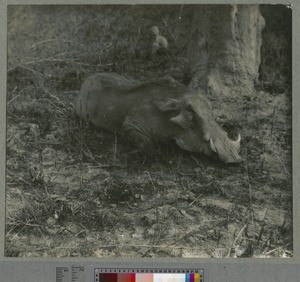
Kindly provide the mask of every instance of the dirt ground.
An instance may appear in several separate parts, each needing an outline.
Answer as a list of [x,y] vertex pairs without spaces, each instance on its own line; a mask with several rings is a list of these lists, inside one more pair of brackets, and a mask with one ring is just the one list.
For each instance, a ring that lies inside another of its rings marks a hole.
[[[192,9],[181,5],[168,7],[113,6],[97,7],[44,6],[38,7],[9,7],[8,14],[7,150],[6,191],[6,256],[13,257],[236,257],[291,257],[293,253],[291,139],[291,103],[292,97],[290,87],[283,87],[279,89],[259,87],[253,95],[211,100],[216,121],[230,133],[240,132],[242,136],[241,155],[244,161],[241,165],[227,166],[207,157],[186,152],[177,147],[173,142],[159,144],[155,155],[150,157],[117,136],[77,121],[73,113],[74,99],[85,77],[97,72],[111,71],[142,81],[168,74],[186,85],[189,81],[190,75],[185,54],[187,43],[186,36],[190,27]],[[149,54],[151,38],[148,30],[156,24],[169,42],[171,55],[152,58]],[[228,120],[226,116],[235,116]]]

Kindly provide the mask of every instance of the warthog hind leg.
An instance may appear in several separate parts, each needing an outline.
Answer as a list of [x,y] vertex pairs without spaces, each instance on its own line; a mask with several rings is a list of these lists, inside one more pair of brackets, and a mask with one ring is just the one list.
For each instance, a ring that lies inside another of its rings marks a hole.
[[123,124],[123,130],[122,135],[127,139],[134,143],[137,147],[141,149],[146,153],[152,154],[154,150],[154,145],[150,134],[147,129],[142,125],[144,124],[132,120],[126,119]]

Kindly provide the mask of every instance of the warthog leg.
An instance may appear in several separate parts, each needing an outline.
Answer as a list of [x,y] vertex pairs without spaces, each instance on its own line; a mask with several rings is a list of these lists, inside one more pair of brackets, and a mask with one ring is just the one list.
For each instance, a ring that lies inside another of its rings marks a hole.
[[147,131],[144,126],[136,121],[133,121],[129,119],[126,119],[123,124],[123,126],[122,135],[131,142],[134,142],[136,146],[146,152],[151,152],[151,154],[154,150],[154,145],[150,135]]

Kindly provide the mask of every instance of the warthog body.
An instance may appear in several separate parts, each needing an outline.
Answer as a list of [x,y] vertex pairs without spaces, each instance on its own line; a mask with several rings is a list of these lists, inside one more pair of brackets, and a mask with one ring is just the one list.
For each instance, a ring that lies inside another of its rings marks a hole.
[[112,73],[100,73],[88,77],[84,82],[75,103],[75,111],[79,117],[105,130],[118,133],[126,136],[141,146],[146,148],[158,140],[175,139],[177,144],[183,149],[191,152],[202,153],[206,155],[217,154],[220,160],[226,163],[233,163],[240,162],[242,158],[238,155],[240,139],[234,142],[228,138],[226,133],[213,119],[211,107],[207,99],[197,92],[188,91],[184,85],[167,76],[153,81],[140,83],[134,80],[127,79],[120,75]]

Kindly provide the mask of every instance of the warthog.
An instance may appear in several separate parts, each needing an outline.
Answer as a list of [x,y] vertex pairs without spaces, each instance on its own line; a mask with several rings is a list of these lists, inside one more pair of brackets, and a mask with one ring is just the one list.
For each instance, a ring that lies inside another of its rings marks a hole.
[[146,148],[156,142],[168,139],[175,139],[178,146],[185,150],[210,156],[216,154],[220,160],[226,163],[236,163],[242,160],[238,153],[240,146],[240,135],[236,142],[229,139],[226,132],[214,121],[210,102],[197,91],[189,91],[185,86],[168,76],[147,82],[138,82],[114,73],[99,73],[89,77],[84,81],[75,103],[75,111],[79,117],[105,130],[118,133],[127,137],[142,147]]

